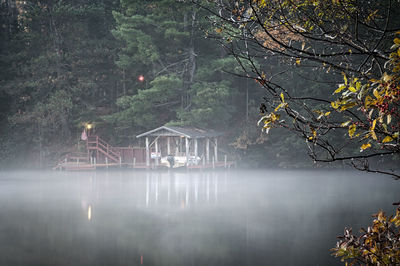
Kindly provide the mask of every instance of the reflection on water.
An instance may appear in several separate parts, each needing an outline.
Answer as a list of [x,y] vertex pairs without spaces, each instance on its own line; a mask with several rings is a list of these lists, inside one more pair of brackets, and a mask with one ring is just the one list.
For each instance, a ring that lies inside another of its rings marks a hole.
[[146,172],[146,178],[145,203],[146,207],[167,204],[171,208],[179,207],[182,209],[189,208],[200,203],[218,203],[218,197],[219,175],[223,175],[225,182],[221,184],[224,186],[226,192],[226,186],[227,172],[223,173],[209,173],[211,172],[203,173],[191,174],[189,178],[185,175],[177,174],[173,172],[167,173],[156,173]]
[[226,172],[151,172],[112,171],[108,172],[73,173],[61,172],[0,172],[0,265],[340,265],[340,261],[330,256],[330,249],[345,226],[359,228],[369,223],[371,214],[382,208],[393,212],[391,202],[399,201],[400,183],[384,177],[351,172],[238,171]]

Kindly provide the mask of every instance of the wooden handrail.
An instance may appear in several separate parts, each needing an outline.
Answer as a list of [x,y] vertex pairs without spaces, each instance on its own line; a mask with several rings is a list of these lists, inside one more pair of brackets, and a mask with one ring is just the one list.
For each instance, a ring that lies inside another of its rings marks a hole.
[[[96,135],[93,135],[88,137],[87,142],[88,149],[95,149],[99,151],[107,156],[112,159],[116,161],[118,161],[121,155],[119,151],[116,150],[110,145],[105,141]],[[96,145],[91,145],[91,144],[95,144]]]

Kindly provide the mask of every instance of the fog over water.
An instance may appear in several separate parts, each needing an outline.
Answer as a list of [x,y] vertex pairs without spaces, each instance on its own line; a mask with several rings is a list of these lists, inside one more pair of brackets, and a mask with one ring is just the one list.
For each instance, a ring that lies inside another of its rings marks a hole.
[[350,171],[267,171],[168,172],[126,171],[72,173],[68,172],[0,172],[0,265],[341,265],[340,260],[331,256],[329,249],[335,245],[337,237],[347,225],[357,229],[371,223],[371,214],[382,208],[391,214],[394,209],[392,203],[400,200],[400,183],[384,176]]

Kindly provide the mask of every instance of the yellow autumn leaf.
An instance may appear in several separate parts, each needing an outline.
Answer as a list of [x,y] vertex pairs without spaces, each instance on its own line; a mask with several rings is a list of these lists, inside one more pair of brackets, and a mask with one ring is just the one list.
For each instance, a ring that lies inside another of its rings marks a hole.
[[389,125],[390,124],[392,119],[390,114],[388,114],[387,117],[387,124]]
[[265,0],[261,0],[260,2],[259,0],[259,5],[260,9],[261,7],[265,7],[266,5],[266,1]]
[[368,96],[365,98],[365,103],[364,105],[365,109],[368,109],[369,107],[373,102],[373,101],[372,97]]
[[362,83],[358,82],[356,84],[356,89],[357,91],[360,90],[361,86],[361,84]]
[[375,130],[376,123],[376,119],[374,119],[372,123],[371,130],[370,128],[371,131]]
[[329,112],[331,111],[327,112],[323,115],[325,116],[329,116],[331,112]]
[[365,143],[367,144],[363,144],[361,147],[361,151],[365,151],[364,150],[371,147],[371,144],[369,143]]
[[301,59],[299,58],[296,59],[296,64],[299,65],[300,65],[301,61]]
[[384,73],[382,78],[384,82],[387,82],[391,80],[392,78],[392,76],[388,75],[386,72]]
[[282,93],[281,92],[280,96],[283,104],[285,102],[284,99],[284,94]]
[[383,127],[385,132],[388,133],[387,125],[386,124],[382,124],[382,128]]
[[349,90],[352,92],[356,92],[357,91],[355,87],[351,86],[350,85]]
[[353,136],[356,131],[356,126],[357,125],[353,124],[349,126],[348,132],[350,137],[354,137]]
[[274,112],[278,111],[281,107],[283,104],[282,103],[278,105],[274,110]]
[[335,109],[339,108],[339,102],[338,104],[335,100],[335,102],[331,102],[331,106]]
[[346,86],[348,83],[348,81],[346,76],[344,72],[342,73],[344,78],[345,84]]
[[386,136],[382,141],[382,143],[385,143],[393,141],[393,138],[390,136]]
[[344,122],[340,125],[343,127],[347,127],[350,123],[352,121],[347,121],[345,122]]
[[381,98],[381,97],[378,92],[377,89],[374,89],[373,94],[378,100]]
[[400,44],[400,39],[399,38],[395,38],[394,41],[395,44]]
[[344,111],[345,110],[353,107],[357,105],[357,103],[353,102],[349,102],[351,103],[348,103],[344,105],[343,104],[340,110],[340,111]]
[[376,140],[377,140],[377,135],[376,137],[375,131],[371,130],[373,131],[370,131],[370,133],[373,139]]
[[219,35],[222,31],[222,28],[216,28],[215,30]]
[[339,88],[334,91],[334,94],[339,93],[344,89],[347,87],[343,84],[340,86],[339,87]]

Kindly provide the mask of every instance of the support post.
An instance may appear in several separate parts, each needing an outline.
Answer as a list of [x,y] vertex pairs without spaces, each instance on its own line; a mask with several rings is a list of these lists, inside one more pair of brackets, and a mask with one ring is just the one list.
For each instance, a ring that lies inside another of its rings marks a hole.
[[167,155],[170,155],[171,154],[171,150],[170,147],[171,149],[170,144],[170,137],[167,137]]
[[186,160],[186,166],[190,165],[189,164],[189,140],[186,136],[185,138],[185,144]]
[[148,157],[150,156],[149,152],[150,154],[149,149],[149,141],[148,137],[145,138],[146,148],[146,166],[149,167],[150,165],[150,158]]
[[214,154],[215,162],[218,162],[218,145],[217,138],[215,138],[214,141],[215,141],[214,144]]
[[122,166],[122,157],[120,155],[119,160],[119,165],[121,169]]
[[105,157],[106,167],[107,170],[109,166],[108,165],[108,157]]
[[175,141],[175,156],[178,156],[179,154],[179,141],[181,140],[177,139]]
[[209,147],[210,141],[208,137],[206,140],[206,162],[208,163],[210,162],[210,158]]
[[224,155],[224,167],[227,168],[227,155]]
[[136,157],[133,157],[133,166],[137,165],[136,164]]
[[214,170],[215,168],[215,159],[216,158],[212,157],[212,166]]
[[195,162],[196,166],[198,164],[197,160],[198,154],[198,141],[196,137],[194,140],[194,150]]
[[156,138],[155,143],[155,165],[157,168],[158,164],[158,138]]

